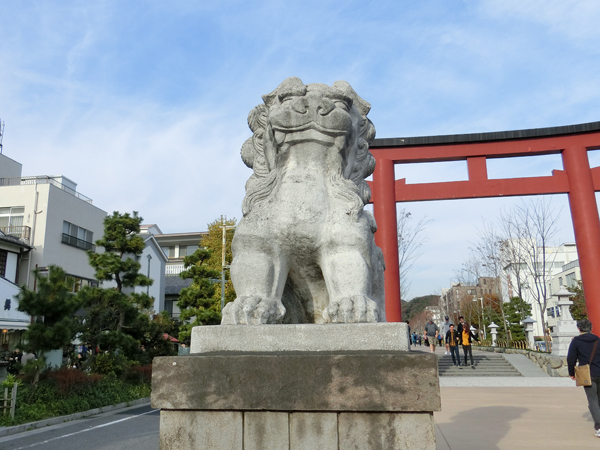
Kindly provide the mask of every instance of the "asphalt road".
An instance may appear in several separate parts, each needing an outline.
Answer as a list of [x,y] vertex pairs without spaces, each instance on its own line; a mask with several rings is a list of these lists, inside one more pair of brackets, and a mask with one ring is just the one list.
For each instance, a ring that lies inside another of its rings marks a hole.
[[0,439],[0,450],[20,450],[24,449],[45,450],[155,450],[159,450],[159,411],[152,409],[149,405],[132,407],[44,428],[6,437]]

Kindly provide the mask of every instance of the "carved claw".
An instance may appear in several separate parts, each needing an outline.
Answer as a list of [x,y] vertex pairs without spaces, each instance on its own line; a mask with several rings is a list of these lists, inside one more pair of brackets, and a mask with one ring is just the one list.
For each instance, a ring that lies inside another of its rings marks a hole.
[[328,323],[347,323],[370,322],[375,322],[379,321],[379,313],[377,305],[374,301],[363,295],[357,295],[353,296],[331,301],[323,312],[323,316]]
[[267,299],[255,296],[238,297],[235,301],[226,305],[223,311],[221,324],[245,324],[249,325],[282,323],[286,309],[279,301]]

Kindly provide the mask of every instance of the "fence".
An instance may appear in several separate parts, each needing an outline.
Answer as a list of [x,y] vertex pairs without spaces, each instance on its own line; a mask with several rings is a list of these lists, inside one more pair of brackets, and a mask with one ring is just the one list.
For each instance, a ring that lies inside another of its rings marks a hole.
[[56,180],[55,178],[46,176],[39,176],[37,177],[24,177],[4,178],[0,178],[0,186],[14,186],[25,185],[46,184],[50,184],[92,205],[92,199],[78,192],[74,189]]
[[10,413],[12,419],[14,419],[16,406],[17,392],[17,387],[18,387],[17,383],[14,383],[10,398],[8,395],[8,387],[5,388],[4,393],[3,405],[2,406],[3,411],[3,415],[6,415],[8,409]]
[[[535,341],[535,347],[532,349],[527,340],[517,340],[497,339],[496,343],[496,347],[507,348],[511,348],[525,350],[531,350],[551,353],[552,349],[552,341]],[[486,340],[481,340],[479,345],[485,347],[492,347],[492,342],[490,338]]]

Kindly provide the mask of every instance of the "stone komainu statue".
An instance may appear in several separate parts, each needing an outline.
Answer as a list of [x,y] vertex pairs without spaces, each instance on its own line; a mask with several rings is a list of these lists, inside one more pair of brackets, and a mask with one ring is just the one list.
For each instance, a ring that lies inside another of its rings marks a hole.
[[384,267],[382,252],[374,243],[375,221],[371,213],[362,209],[372,195],[365,179],[374,171],[375,161],[368,149],[376,130],[367,116],[371,106],[356,94],[350,85],[343,81],[336,82],[330,87],[323,84],[304,85],[299,78],[288,78],[273,92],[263,97],[264,103],[250,111],[248,121],[253,134],[244,144],[241,152],[244,163],[254,171],[247,183],[242,219],[237,227],[232,245],[233,257],[231,276],[238,298],[224,307],[222,324],[385,322],[383,275]]

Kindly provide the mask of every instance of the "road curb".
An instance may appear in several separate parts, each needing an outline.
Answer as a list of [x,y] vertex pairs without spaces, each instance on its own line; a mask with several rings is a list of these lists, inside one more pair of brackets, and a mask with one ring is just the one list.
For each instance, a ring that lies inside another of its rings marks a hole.
[[42,420],[9,427],[0,427],[0,437],[3,437],[45,427],[79,419],[98,414],[134,406],[150,403],[150,397],[146,397],[128,402],[121,403],[114,405],[110,405],[64,416],[60,416]]

